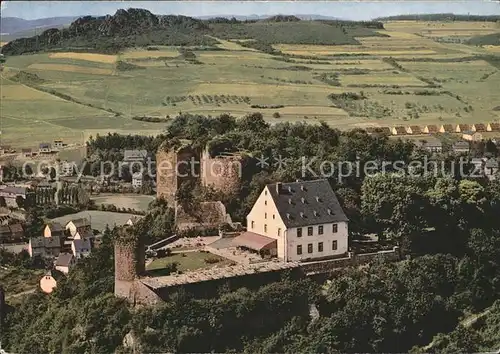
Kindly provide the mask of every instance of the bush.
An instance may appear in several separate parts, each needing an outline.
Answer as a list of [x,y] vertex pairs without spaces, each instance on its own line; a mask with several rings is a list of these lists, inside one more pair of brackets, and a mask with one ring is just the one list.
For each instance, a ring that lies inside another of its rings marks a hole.
[[280,118],[281,116],[279,112],[274,112],[272,116],[274,117],[272,118]]
[[203,261],[207,264],[213,264],[218,263],[222,260],[219,258],[214,257],[210,257],[206,259]]

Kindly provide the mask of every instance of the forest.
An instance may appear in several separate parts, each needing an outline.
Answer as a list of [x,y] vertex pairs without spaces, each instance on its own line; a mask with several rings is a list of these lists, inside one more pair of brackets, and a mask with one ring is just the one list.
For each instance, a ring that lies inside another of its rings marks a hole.
[[[491,351],[500,347],[499,321],[500,269],[500,182],[452,174],[450,169],[438,174],[402,175],[392,172],[367,177],[362,173],[340,180],[330,180],[350,220],[351,238],[357,238],[366,233],[377,233],[379,237],[397,242],[404,251],[405,259],[396,263],[374,262],[367,267],[345,268],[329,279],[295,278],[284,274],[281,281],[254,289],[221,287],[216,298],[196,298],[185,292],[177,292],[161,305],[134,309],[113,296],[113,240],[117,230],[105,230],[103,244],[63,280],[52,295],[32,294],[8,308],[0,336],[3,347],[16,353],[199,352],[253,353],[428,352],[445,353]],[[299,174],[301,156],[314,156],[331,161],[412,161],[426,158],[439,160],[449,167],[458,157],[446,154],[432,156],[414,148],[413,144],[381,135],[369,135],[362,129],[341,132],[324,124],[281,123],[269,126],[258,113],[237,120],[227,115],[210,118],[202,116],[178,116],[160,138],[96,137],[90,142],[89,149],[95,152],[114,146],[140,148],[147,145],[152,148],[166,139],[172,148],[188,138],[195,147],[208,145],[213,153],[235,149],[246,152],[250,162],[256,156],[285,156],[291,160],[285,170],[273,165],[258,171],[249,163],[245,170],[240,194],[227,202],[229,212],[242,220],[266,183],[316,178]],[[135,226],[135,234],[154,236],[173,229],[173,211],[163,199],[151,203],[144,222]],[[205,198],[210,192],[198,187],[191,190],[193,198]],[[311,315],[311,305],[315,305],[317,313]],[[470,319],[485,312],[476,322]]]

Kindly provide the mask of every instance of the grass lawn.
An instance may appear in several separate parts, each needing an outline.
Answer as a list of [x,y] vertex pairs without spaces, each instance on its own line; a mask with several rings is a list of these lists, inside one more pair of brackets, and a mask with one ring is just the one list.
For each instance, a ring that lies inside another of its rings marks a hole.
[[0,271],[0,283],[4,289],[7,296],[13,295],[19,293],[30,290],[37,287],[42,276],[44,274],[44,270],[35,270],[20,268],[11,267],[6,270],[2,268]]
[[[182,271],[186,271],[210,267],[217,265],[225,265],[230,263],[231,261],[225,258],[210,253],[200,252],[187,252],[183,254],[175,254],[162,258],[156,259],[151,263],[147,266],[147,270],[152,272],[155,275],[161,275],[156,271],[160,271],[168,266],[166,265],[176,262],[178,263],[178,270]],[[216,263],[206,263],[206,259],[217,259],[220,261]]]

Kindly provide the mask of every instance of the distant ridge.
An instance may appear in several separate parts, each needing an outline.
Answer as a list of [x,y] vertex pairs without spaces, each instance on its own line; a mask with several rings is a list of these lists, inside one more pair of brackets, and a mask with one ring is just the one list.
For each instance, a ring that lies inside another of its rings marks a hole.
[[56,17],[44,18],[32,20],[27,20],[15,17],[6,17],[0,18],[0,33],[7,35],[12,35],[18,32],[22,32],[36,29],[37,28],[42,28],[58,27],[64,25],[69,25],[73,21],[79,17],[74,16],[72,17]]
[[468,15],[464,14],[442,13],[436,14],[411,14],[391,16],[383,17],[379,17],[372,20],[377,21],[386,21],[409,20],[434,21],[476,21],[495,22],[500,20],[500,15]]

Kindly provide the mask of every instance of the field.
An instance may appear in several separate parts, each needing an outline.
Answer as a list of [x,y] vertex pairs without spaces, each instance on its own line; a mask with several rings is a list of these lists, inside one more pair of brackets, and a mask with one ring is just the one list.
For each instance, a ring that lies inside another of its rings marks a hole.
[[[392,21],[385,24],[385,30],[378,30],[378,36],[366,36],[362,32],[354,41],[329,33],[323,25],[317,25],[319,41],[327,44],[301,44],[286,36],[288,29],[300,24],[273,25],[277,30],[266,43],[280,52],[273,54],[240,45],[254,38],[264,41],[262,25],[247,26],[239,37],[216,29],[211,39],[219,42],[211,47],[160,47],[128,49],[117,55],[66,52],[27,55],[8,57],[2,75],[2,143],[18,146],[39,143],[56,135],[64,139],[81,141],[82,137],[114,131],[121,132],[157,134],[166,128],[165,124],[133,120],[132,116],[175,117],[179,112],[210,115],[229,113],[238,116],[260,111],[272,124],[283,121],[324,121],[333,126],[343,129],[359,126],[390,126],[398,124],[427,124],[491,122],[500,119],[500,111],[492,109],[500,104],[498,89],[500,82],[499,64],[500,47],[467,45],[463,40],[500,31],[495,23],[454,22]],[[343,99],[332,101],[328,95],[362,91],[365,99],[358,102]],[[20,72],[32,74],[35,82],[19,82],[14,79]],[[459,38],[459,42],[449,42],[449,38]],[[299,39],[306,43],[309,37],[304,36]]]
[[84,211],[73,214],[66,215],[58,218],[51,219],[51,221],[58,222],[64,225],[72,219],[85,218],[89,219],[91,223],[93,229],[101,231],[105,229],[107,224],[111,228],[116,225],[124,225],[127,221],[127,220],[133,216],[132,214],[100,211],[91,210],[89,211]]
[[119,208],[130,208],[136,210],[142,211],[146,211],[150,202],[155,198],[151,196],[141,195],[128,195],[118,194],[120,195],[112,194],[106,195],[100,195],[92,198],[96,205],[107,204],[112,204]]

